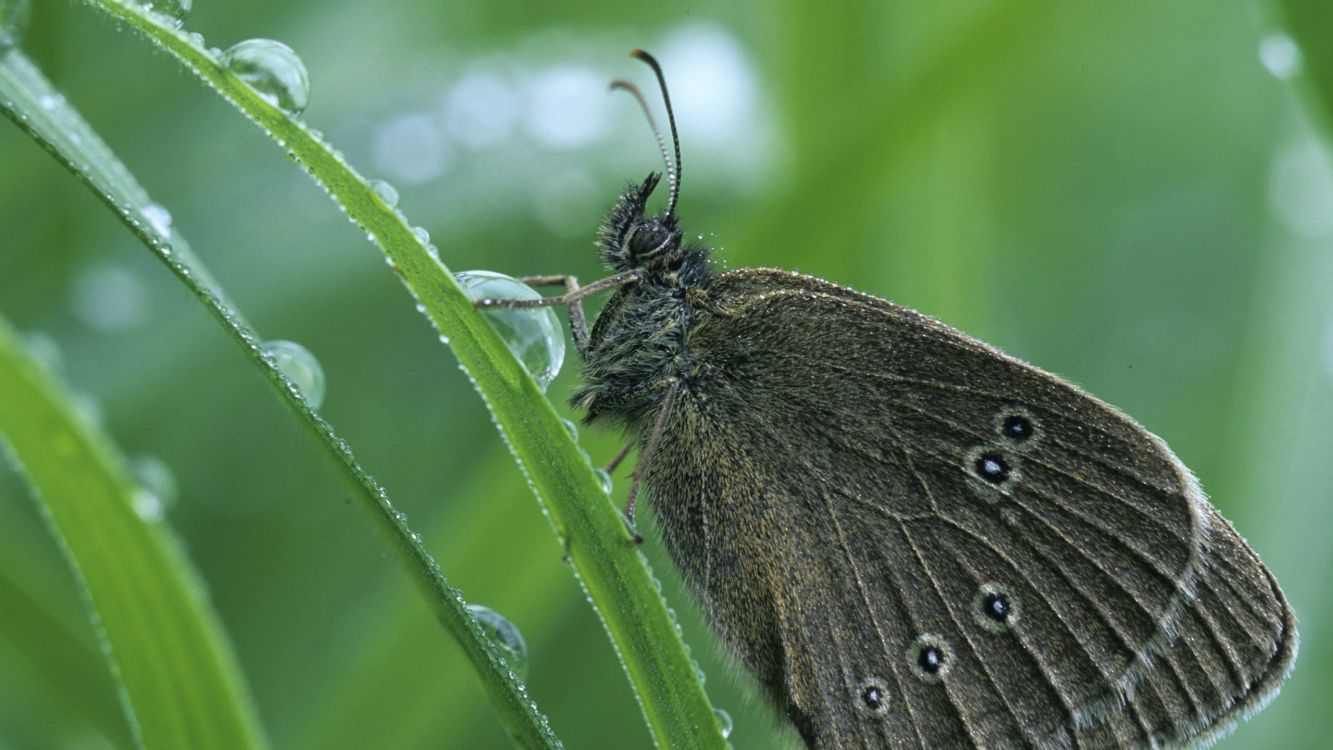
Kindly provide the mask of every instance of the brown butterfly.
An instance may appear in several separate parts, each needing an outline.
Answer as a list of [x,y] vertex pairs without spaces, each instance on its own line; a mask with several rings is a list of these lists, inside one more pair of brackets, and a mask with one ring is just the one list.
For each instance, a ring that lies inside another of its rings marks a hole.
[[[651,55],[635,51],[657,74],[670,121],[675,161],[654,124],[671,188],[665,211],[649,216],[645,205],[660,180],[655,173],[620,196],[599,234],[601,257],[616,275],[582,288],[572,277],[539,277],[533,282],[566,284],[568,294],[528,303],[484,299],[479,306],[570,305],[575,341],[586,367],[572,403],[594,421],[627,427],[641,450],[626,512],[631,519],[640,481],[650,497],[666,547],[716,629],[812,748],[1142,748],[1207,741],[1273,697],[1291,667],[1298,646],[1294,615],[1273,576],[1162,441],[1112,407],[1061,380],[913,310],[814,278],[771,269],[712,270],[706,247],[685,242],[675,211],[679,189],[679,142],[662,71]],[[579,300],[606,289],[615,292],[588,333]]]

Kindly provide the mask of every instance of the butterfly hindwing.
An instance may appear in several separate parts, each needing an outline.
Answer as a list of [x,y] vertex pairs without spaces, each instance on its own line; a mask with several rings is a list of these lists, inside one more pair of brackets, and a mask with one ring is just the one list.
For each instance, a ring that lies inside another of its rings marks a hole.
[[1285,599],[1255,555],[1206,501],[1193,479],[1163,443],[1120,413],[1074,387],[918,313],[832,284],[779,271],[750,269],[718,275],[699,288],[686,348],[693,362],[648,469],[647,482],[666,545],[725,638],[815,747],[1128,747],[1180,741],[1211,730],[1272,692],[1291,660],[1295,636]]

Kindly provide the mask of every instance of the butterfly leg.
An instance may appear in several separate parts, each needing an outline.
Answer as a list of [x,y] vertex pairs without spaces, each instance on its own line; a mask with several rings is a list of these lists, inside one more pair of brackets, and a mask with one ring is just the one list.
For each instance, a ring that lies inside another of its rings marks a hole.
[[612,474],[633,448],[634,443],[632,440],[618,451],[618,452],[602,469],[608,474]]
[[594,294],[618,288],[639,279],[639,271],[629,271],[604,278],[585,286],[580,286],[576,277],[571,275],[553,275],[521,277],[518,281],[533,286],[561,285],[567,289],[565,294],[533,300],[519,300],[486,298],[475,301],[473,306],[479,309],[496,308],[521,309],[555,306],[569,306],[571,328],[576,347],[582,356],[587,350],[589,336],[587,322],[581,303],[583,299]]
[[[624,515],[636,544],[642,543],[642,537],[634,530],[633,521],[636,501],[640,483],[664,431],[677,394],[681,386],[681,381],[675,378],[669,378],[662,382],[667,390],[654,421],[650,434],[634,470],[626,504],[624,510]],[[617,458],[623,458],[623,454]]]

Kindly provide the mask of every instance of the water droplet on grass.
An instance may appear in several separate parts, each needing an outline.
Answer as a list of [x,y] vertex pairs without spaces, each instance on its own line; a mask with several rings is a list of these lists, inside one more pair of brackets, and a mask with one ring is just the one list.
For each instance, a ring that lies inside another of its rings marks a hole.
[[131,501],[133,510],[144,521],[152,523],[161,521],[164,516],[164,507],[162,501],[152,492],[145,488],[139,488],[133,493]]
[[1287,80],[1300,73],[1303,66],[1303,57],[1301,49],[1289,35],[1283,32],[1276,32],[1267,35],[1260,41],[1259,58],[1262,65],[1271,75],[1280,80]]
[[142,209],[142,213],[148,221],[155,233],[164,238],[169,237],[171,233],[172,223],[172,218],[167,209],[159,204],[154,203],[146,206]]
[[[543,391],[560,370],[565,352],[564,335],[555,313],[548,307],[524,309],[493,308],[485,311],[489,322],[532,376]],[[468,271],[455,274],[456,280],[473,301],[486,298],[498,299],[541,299],[541,294],[510,277],[489,271]]]
[[318,409],[322,404],[325,393],[325,376],[317,359],[306,349],[297,343],[285,340],[273,340],[263,343],[263,351],[274,360],[275,365],[299,390],[301,394],[313,409]]
[[399,200],[399,195],[396,189],[388,182],[381,180],[371,180],[369,183],[377,196],[387,205],[391,208],[396,208]]
[[572,438],[577,442],[578,438],[578,429],[576,424],[572,421],[565,418],[561,418],[560,421]]
[[486,633],[507,657],[511,668],[522,678],[526,678],[528,670],[528,653],[526,644],[518,628],[504,616],[485,606],[473,604],[467,607],[477,619]]
[[177,28],[181,27],[192,6],[192,0],[143,0],[140,4],[143,8],[169,20],[170,24]]
[[174,506],[178,497],[178,487],[173,473],[167,464],[158,457],[150,455],[141,455],[131,460],[130,467],[131,472],[141,485],[158,499],[163,506],[168,507]]
[[304,64],[292,49],[281,42],[265,39],[251,39],[235,44],[223,54],[223,62],[232,72],[269,102],[295,116],[299,116],[307,106],[309,94],[309,78]]
[[729,714],[724,710],[719,708],[715,708],[714,712],[721,734],[724,739],[729,738],[733,729],[733,721]]

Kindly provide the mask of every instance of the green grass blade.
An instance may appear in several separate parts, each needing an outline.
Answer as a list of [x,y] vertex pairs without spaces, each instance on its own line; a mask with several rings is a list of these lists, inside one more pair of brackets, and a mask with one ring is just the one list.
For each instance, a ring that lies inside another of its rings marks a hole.
[[308,128],[285,114],[229,72],[217,57],[196,41],[123,0],[88,0],[93,5],[140,32],[186,66],[258,125],[313,177],[381,249],[438,331],[448,338],[455,353],[484,400],[569,553],[574,570],[607,629],[634,688],[655,741],[662,747],[722,747],[725,743],[714,714],[664,601],[654,585],[652,574],[627,533],[617,508],[607,498],[591,469],[549,403],[441,264],[415,236],[404,216],[378,199],[368,183]]
[[201,585],[168,528],[160,522],[161,503],[130,481],[122,458],[94,426],[78,418],[66,393],[21,347],[17,336],[7,323],[0,320],[0,432],[83,589],[106,658],[121,687],[124,711],[139,745],[146,748],[264,748],[266,744],[235,659]]
[[385,490],[358,464],[349,447],[312,408],[261,347],[262,342],[218,290],[179,232],[173,229],[168,237],[158,234],[145,210],[152,200],[112,152],[22,54],[13,50],[0,61],[0,109],[90,187],[198,298],[261,369],[283,399],[316,438],[392,542],[442,622],[457,639],[480,676],[510,733],[525,747],[549,748],[561,745],[515,675],[468,610],[460,594],[450,586],[418,537],[409,529],[402,515],[395,511]]

